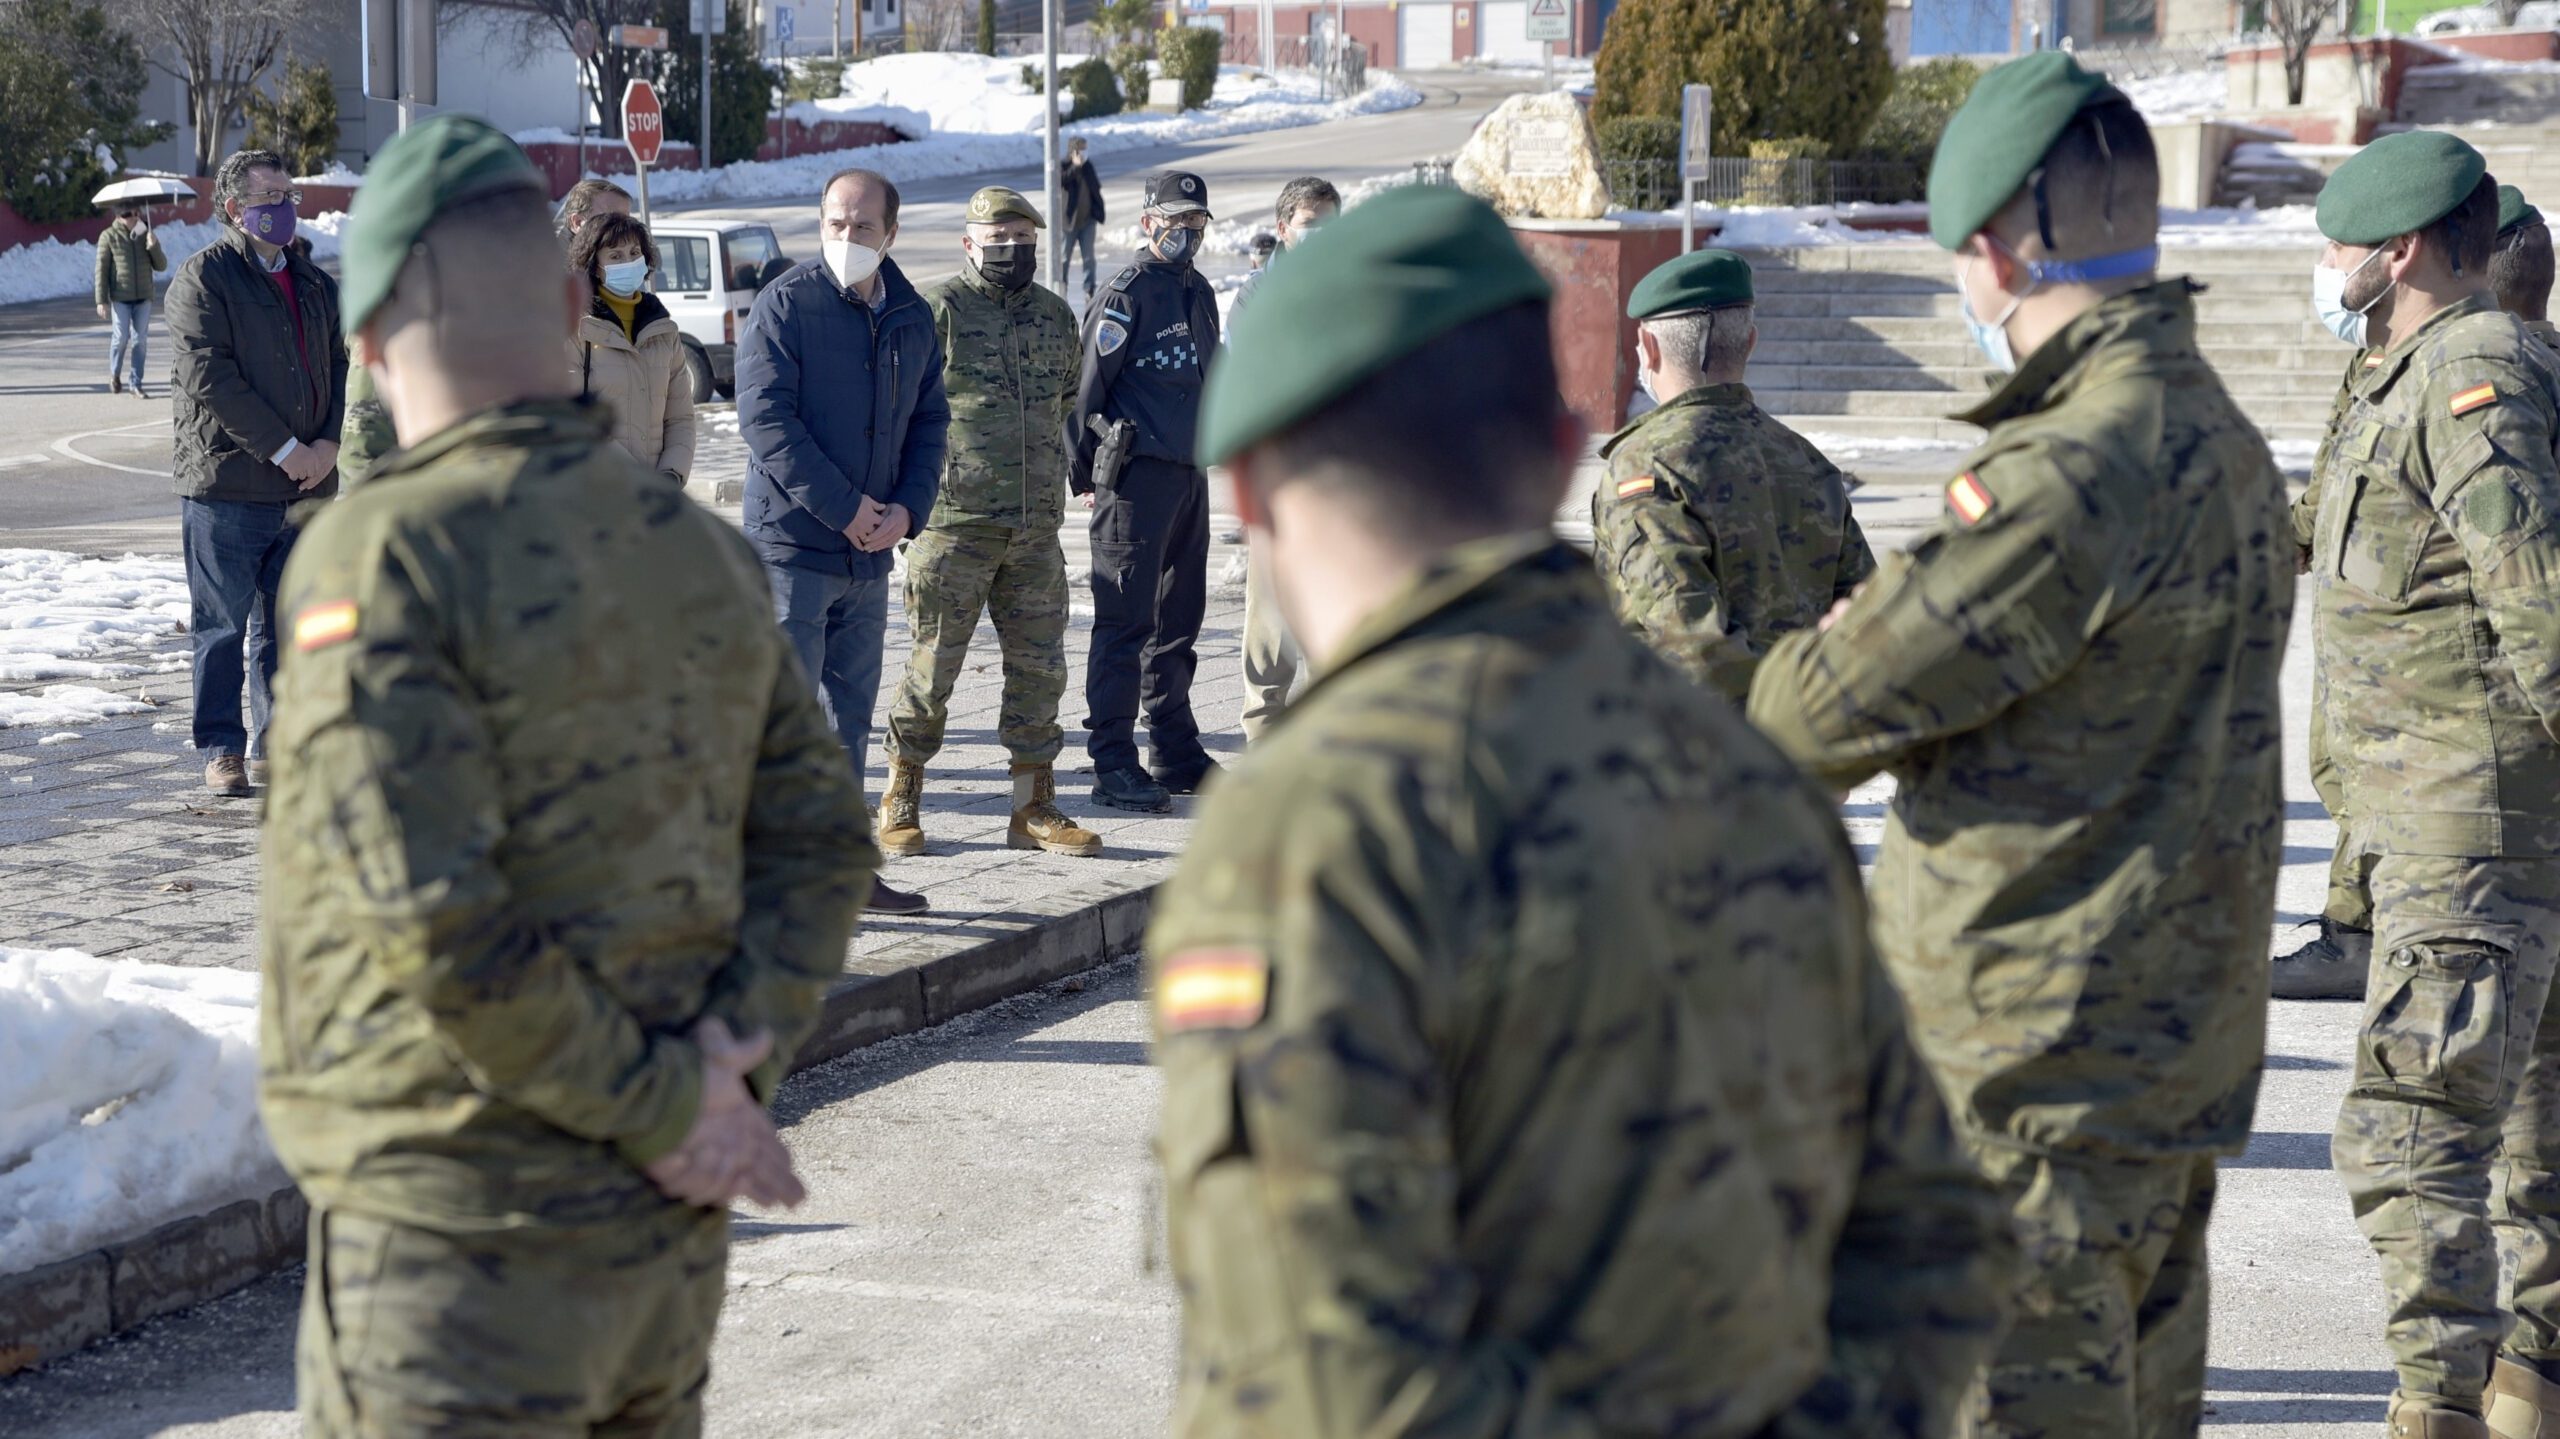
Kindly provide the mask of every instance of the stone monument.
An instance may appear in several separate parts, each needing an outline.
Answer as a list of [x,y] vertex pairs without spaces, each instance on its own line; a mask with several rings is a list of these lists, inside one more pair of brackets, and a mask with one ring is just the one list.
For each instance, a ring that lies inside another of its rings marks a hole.
[[1600,165],[1597,142],[1588,117],[1571,94],[1560,92],[1512,96],[1486,118],[1460,151],[1451,169],[1455,183],[1508,217],[1591,220],[1605,216],[1611,199]]

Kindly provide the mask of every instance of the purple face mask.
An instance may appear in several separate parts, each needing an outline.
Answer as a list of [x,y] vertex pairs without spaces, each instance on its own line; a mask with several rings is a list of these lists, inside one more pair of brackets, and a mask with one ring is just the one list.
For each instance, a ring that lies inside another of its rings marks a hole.
[[251,237],[279,247],[289,244],[296,234],[297,218],[294,207],[289,201],[243,207],[240,216],[241,226]]

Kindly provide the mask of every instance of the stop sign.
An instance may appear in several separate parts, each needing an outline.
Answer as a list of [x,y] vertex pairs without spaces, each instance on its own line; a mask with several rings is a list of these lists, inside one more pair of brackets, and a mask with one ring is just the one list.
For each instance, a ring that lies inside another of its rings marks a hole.
[[654,86],[646,80],[633,79],[628,82],[622,101],[621,114],[626,144],[636,163],[643,166],[654,165],[659,156],[664,137],[664,118],[662,105]]

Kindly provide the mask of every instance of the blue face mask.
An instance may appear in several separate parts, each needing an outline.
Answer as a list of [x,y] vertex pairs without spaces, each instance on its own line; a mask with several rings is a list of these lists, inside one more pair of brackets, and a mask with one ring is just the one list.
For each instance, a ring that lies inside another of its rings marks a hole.
[[603,267],[603,285],[608,292],[618,297],[630,297],[638,292],[648,273],[648,262],[644,259],[635,259],[630,261],[610,263]]

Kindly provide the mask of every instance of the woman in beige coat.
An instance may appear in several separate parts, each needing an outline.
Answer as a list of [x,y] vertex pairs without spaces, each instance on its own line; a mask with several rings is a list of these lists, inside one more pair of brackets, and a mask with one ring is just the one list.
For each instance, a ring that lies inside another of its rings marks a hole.
[[644,224],[628,214],[591,217],[577,232],[570,255],[572,267],[587,274],[595,297],[569,345],[569,365],[582,395],[593,396],[612,407],[614,441],[643,464],[683,485],[693,465],[695,444],[692,385],[679,329],[661,302],[643,287],[646,276],[657,267],[658,255]]

